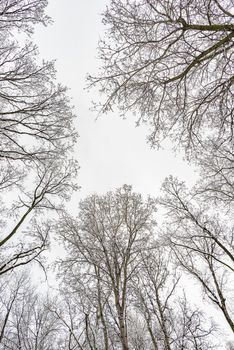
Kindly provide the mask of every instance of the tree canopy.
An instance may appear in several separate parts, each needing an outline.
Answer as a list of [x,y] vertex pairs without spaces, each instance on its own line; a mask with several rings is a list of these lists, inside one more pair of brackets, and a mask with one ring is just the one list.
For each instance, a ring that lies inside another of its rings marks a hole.
[[[15,350],[191,350],[234,349],[205,310],[208,305],[216,309],[228,329],[234,332],[233,286],[234,258],[233,201],[234,197],[233,88],[234,5],[232,0],[111,0],[102,18],[107,30],[104,39],[98,44],[101,63],[100,75],[90,78],[90,85],[98,85],[106,100],[99,106],[104,113],[117,106],[124,115],[129,111],[136,113],[139,124],[148,123],[150,130],[149,143],[158,147],[167,136],[187,152],[188,158],[199,166],[201,176],[195,186],[188,189],[184,183],[170,175],[163,181],[161,198],[144,197],[134,192],[131,185],[126,185],[103,194],[93,194],[80,201],[76,218],[66,211],[65,203],[77,187],[76,179],[78,166],[72,154],[77,135],[73,122],[75,117],[65,87],[57,83],[54,63],[41,60],[36,46],[31,40],[35,24],[48,25],[51,20],[45,13],[47,0],[1,0],[0,5],[0,264],[0,348]],[[56,231],[56,244],[63,243],[64,253],[54,264],[57,268],[58,290],[42,293],[30,277],[30,271],[24,267],[34,261],[38,262],[45,272],[43,253],[50,247],[50,235]],[[165,213],[165,222],[158,224],[157,208]],[[190,298],[192,289],[196,292],[196,303]]]
[[[76,186],[74,179],[77,172],[77,164],[72,158],[72,151],[77,135],[73,125],[74,114],[66,93],[66,88],[57,83],[54,62],[47,62],[40,59],[37,47],[30,39],[36,24],[48,25],[50,18],[44,13],[48,1],[26,0],[13,1],[3,0],[0,4],[0,136],[0,206],[1,210],[0,227],[0,270],[2,274],[18,266],[23,265],[37,257],[48,246],[48,236],[50,224],[46,223],[45,211],[62,208],[61,203],[67,199]],[[22,231],[23,227],[25,231],[23,237],[16,234]],[[42,211],[45,216],[40,218]],[[15,247],[10,246],[14,241]],[[10,249],[5,249],[6,244]]]
[[169,136],[179,145],[193,151],[199,146],[210,140],[214,142],[217,147],[233,140],[233,49],[234,25],[233,2],[229,0],[221,1],[217,0],[205,1],[178,0],[174,1],[146,0],[111,0],[103,16],[103,21],[107,28],[106,35],[100,42],[98,50],[101,63],[99,76],[90,77],[90,84],[97,85],[104,96],[104,102],[100,107],[102,111],[107,111],[117,105],[124,115],[127,111],[135,111],[139,122],[147,122],[150,127],[149,141],[153,145],[159,145],[161,140]]

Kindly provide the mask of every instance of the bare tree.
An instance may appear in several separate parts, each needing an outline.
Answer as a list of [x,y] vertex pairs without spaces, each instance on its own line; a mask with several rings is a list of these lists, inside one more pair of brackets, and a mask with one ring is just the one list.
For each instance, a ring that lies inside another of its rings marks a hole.
[[12,0],[9,1],[3,0],[0,5],[1,12],[0,23],[0,32],[6,32],[7,34],[11,34],[13,29],[19,30],[26,33],[31,34],[34,29],[34,24],[41,23],[45,25],[50,21],[49,17],[45,15],[44,10],[47,5],[48,1],[46,0],[20,0],[16,1]]
[[[0,275],[38,258],[48,245],[48,235],[50,231],[50,224],[46,222],[45,214],[47,209],[61,209],[64,200],[69,198],[71,191],[75,189],[74,179],[77,173],[77,166],[73,160],[70,153],[76,139],[76,134],[73,124],[74,115],[64,87],[56,83],[54,62],[39,61],[37,47],[29,40],[36,23],[47,25],[51,20],[44,12],[48,1],[42,0],[23,0],[15,1],[2,0],[0,6],[0,104],[1,108],[0,117],[0,206],[1,210],[0,229],[0,256],[1,260]],[[22,235],[22,230],[31,231],[31,234]],[[39,214],[43,214],[44,220],[39,219]],[[21,231],[21,237],[16,235]]]
[[214,326],[205,321],[205,317],[199,309],[192,310],[187,301],[184,293],[182,297],[178,294],[181,287],[179,284],[180,278],[171,261],[171,254],[163,247],[158,246],[143,256],[143,265],[133,288],[134,304],[135,310],[141,317],[144,322],[144,340],[146,349],[151,348],[155,350],[163,349],[167,350],[188,349],[204,349],[213,348],[212,339],[210,336],[214,330]]
[[73,115],[68,98],[65,93],[66,89],[55,83],[55,71],[53,62],[46,62],[38,63],[38,51],[36,47],[33,43],[27,41],[23,44],[17,43],[17,34],[16,29],[20,32],[26,32],[29,36],[33,29],[34,23],[39,23],[48,24],[49,18],[43,14],[47,1],[27,1],[23,0],[17,1],[9,1],[5,0],[1,1],[0,22],[0,95],[1,99],[0,128],[1,135],[0,154],[0,158],[12,160],[43,159],[50,157],[59,156],[65,152],[74,142],[75,134],[72,124]]
[[14,216],[5,215],[5,225],[1,229],[1,236],[0,245],[1,249],[0,260],[0,275],[1,275],[15,268],[26,264],[34,259],[38,259],[40,254],[48,247],[49,239],[49,234],[53,225],[53,218],[55,219],[57,215],[52,215],[49,221],[45,216],[46,212],[51,211],[55,214],[63,210],[64,200],[68,200],[72,191],[76,189],[76,185],[73,180],[75,168],[73,162],[69,162],[61,168],[60,163],[52,162],[45,165],[37,166],[34,185],[27,185],[31,190],[21,191],[18,200],[14,203],[13,210]]
[[[32,261],[36,261],[44,268],[43,252],[48,248],[50,241],[49,237],[56,214],[64,209],[64,201],[68,200],[72,191],[77,188],[74,179],[77,173],[77,164],[72,158],[71,153],[76,137],[73,122],[74,115],[64,87],[56,83],[54,62],[40,61],[37,48],[30,40],[35,24],[40,23],[46,25],[51,21],[44,13],[48,1],[42,0],[2,0],[0,4],[0,147],[0,277],[0,311],[0,349],[19,350],[39,350],[66,349],[61,345],[58,319],[49,309],[45,299],[35,293],[27,278],[15,274],[15,269],[19,270]],[[46,214],[51,211],[50,219]]]
[[1,248],[0,261],[0,276],[9,272],[18,267],[23,266],[33,261],[38,263],[44,270],[44,259],[42,258],[43,252],[47,250],[49,245],[49,235],[51,228],[51,223],[47,221],[48,222],[41,222],[35,219],[30,221],[30,225],[28,228],[28,233],[25,228],[23,237],[18,237],[18,239],[11,243],[5,246],[7,247]]
[[[209,201],[209,203],[215,207],[219,206],[219,209],[223,207],[227,213],[232,211],[234,198],[234,182],[233,178],[234,162],[234,154],[231,143],[230,145],[224,145],[218,148],[214,146],[209,147],[200,154],[198,158],[201,171],[200,170],[201,175],[197,185],[196,191],[199,196],[203,198],[206,202]],[[230,221],[232,218],[230,215]]]
[[[199,310],[190,310],[186,302],[175,301],[178,297],[176,289],[179,279],[174,273],[167,250],[160,247],[155,238],[155,201],[150,198],[144,202],[141,196],[132,192],[131,187],[125,185],[114,192],[110,192],[103,196],[93,195],[84,200],[80,204],[80,210],[76,220],[67,216],[63,218],[58,228],[67,250],[68,256],[60,262],[60,269],[63,280],[65,293],[71,294],[69,298],[76,306],[78,320],[73,323],[69,322],[69,332],[72,328],[71,336],[78,349],[98,349],[113,350],[120,347],[124,350],[159,349],[175,350],[180,349],[207,349],[212,346],[208,339],[213,328],[206,325]],[[79,327],[75,330],[75,323]]]
[[174,252],[176,259],[184,270],[195,278],[199,283],[208,299],[221,311],[230,328],[234,331],[234,318],[232,304],[234,262],[233,239],[233,228],[226,224],[223,217],[216,214],[210,213],[209,209],[204,203],[194,199],[194,192],[188,193],[183,183],[179,183],[176,179],[170,178],[165,181],[163,188],[165,192],[161,202],[167,210],[167,216],[168,220],[167,229],[167,241]]
[[158,145],[163,138],[169,136],[188,150],[192,149],[210,138],[218,145],[233,141],[233,69],[232,64],[234,28],[233,2],[229,0],[222,1],[216,0],[207,1],[155,0],[112,0],[103,15],[103,22],[107,27],[107,33],[104,39],[99,43],[99,54],[102,66],[99,77],[90,77],[90,83],[98,86],[101,92],[107,96],[101,107],[102,111],[107,111],[117,104],[124,115],[128,110],[135,111],[139,117],[138,122],[147,122],[150,126],[151,132],[149,139],[151,144]]
[[96,325],[95,311],[93,312],[92,307],[92,303],[91,299],[86,298],[88,293],[84,294],[80,291],[79,295],[72,294],[68,293],[67,289],[62,292],[60,288],[59,299],[59,303],[49,306],[50,311],[55,315],[57,319],[60,323],[60,329],[63,333],[62,348],[72,350],[100,349],[105,347],[100,338],[100,331]]
[[25,275],[22,275],[16,279],[14,285],[10,283],[9,279],[1,282],[0,284],[1,302],[0,306],[1,314],[0,322],[1,326],[0,335],[0,344],[2,344],[6,335],[9,331],[8,324],[12,311],[14,304],[19,296],[21,292],[22,287],[26,282],[27,279]]
[[[75,292],[78,278],[85,289],[91,292],[82,293],[96,304],[94,309],[97,314],[97,320],[103,331],[104,349],[111,349],[111,343],[110,334],[114,332],[121,344],[123,350],[129,350],[127,327],[127,308],[129,296],[129,283],[139,271],[141,252],[147,248],[148,237],[154,225],[153,216],[155,209],[155,202],[149,198],[145,203],[140,195],[133,193],[130,186],[123,186],[122,188],[103,196],[93,195],[80,203],[80,212],[76,221],[66,216],[61,225],[60,231],[68,250],[69,256],[63,263],[65,274],[65,281],[71,285]],[[87,331],[86,338],[88,342],[91,337]],[[87,322],[91,312],[86,311],[87,317]]]
[[29,278],[24,275],[15,275],[10,277],[4,287],[5,291],[1,294],[2,296],[0,304],[2,309],[7,310],[0,315],[1,331],[0,343],[3,349],[12,350],[40,350],[59,349],[59,342],[63,332],[59,333],[60,328],[60,324],[58,320],[50,310],[51,307],[45,297],[40,296],[32,289],[35,289],[30,282]]

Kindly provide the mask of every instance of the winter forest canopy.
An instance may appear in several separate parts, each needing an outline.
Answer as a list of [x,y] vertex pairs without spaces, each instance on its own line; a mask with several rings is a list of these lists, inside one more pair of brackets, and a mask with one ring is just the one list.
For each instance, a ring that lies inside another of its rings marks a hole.
[[[39,26],[53,26],[51,18],[47,14],[48,0],[0,0],[0,7],[0,231],[0,349],[7,350],[181,350],[234,349],[234,229],[233,225],[234,177],[234,125],[233,104],[234,0],[108,0],[101,16],[104,28],[97,50],[98,73],[88,72],[87,84],[91,92],[97,90],[94,115],[108,114],[113,110],[129,120],[136,115],[138,128],[148,127],[148,147],[153,147],[156,154],[166,140],[172,143],[174,154],[182,153],[187,162],[195,167],[198,175],[196,183],[192,186],[169,173],[164,180],[159,197],[149,193],[148,197],[136,192],[131,184],[125,184],[106,193],[91,193],[77,203],[73,203],[72,196],[84,184],[79,182],[79,149],[76,154],[79,130],[76,126],[76,118],[68,89],[58,82],[54,61],[42,59],[34,39],[34,31]],[[62,250],[59,258],[53,258],[53,253],[58,248]],[[46,283],[37,280],[36,274],[45,276]],[[72,206],[77,208],[75,215],[68,208]]]

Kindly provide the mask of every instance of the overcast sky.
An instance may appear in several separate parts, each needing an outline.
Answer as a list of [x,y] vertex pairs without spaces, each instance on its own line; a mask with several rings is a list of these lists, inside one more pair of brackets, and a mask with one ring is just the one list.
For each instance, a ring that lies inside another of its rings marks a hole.
[[40,27],[36,28],[35,36],[42,58],[49,59],[56,59],[58,81],[70,88],[69,93],[72,99],[77,117],[76,125],[80,136],[76,153],[77,158],[81,167],[79,174],[79,185],[83,188],[75,195],[76,201],[93,192],[102,193],[120,186],[125,183],[132,184],[135,191],[145,194],[157,195],[163,179],[170,174],[176,175],[192,183],[194,179],[193,168],[186,165],[180,158],[169,151],[158,151],[150,149],[146,141],[147,129],[142,127],[135,128],[134,117],[125,120],[121,119],[117,114],[103,115],[96,121],[97,113],[90,111],[92,100],[98,100],[99,96],[93,92],[83,91],[86,84],[85,80],[87,73],[96,73],[98,68],[97,51],[98,40],[103,35],[104,27],[101,22],[101,14],[105,8],[107,1],[103,0],[50,0],[47,12],[52,18],[54,23],[46,28]]

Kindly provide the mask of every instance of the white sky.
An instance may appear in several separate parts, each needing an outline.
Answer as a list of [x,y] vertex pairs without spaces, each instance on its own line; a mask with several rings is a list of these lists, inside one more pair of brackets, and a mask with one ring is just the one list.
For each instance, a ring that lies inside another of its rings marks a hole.
[[194,175],[193,169],[185,164],[180,158],[168,151],[160,151],[152,150],[146,142],[147,129],[142,127],[135,128],[134,118],[123,120],[117,114],[103,115],[96,121],[97,113],[90,111],[92,99],[98,101],[99,97],[93,91],[89,92],[83,89],[86,85],[85,78],[87,74],[97,72],[98,64],[96,48],[104,27],[101,22],[101,14],[105,8],[106,0],[50,0],[47,12],[52,18],[54,23],[46,28],[36,27],[35,38],[42,57],[46,59],[56,59],[58,81],[70,88],[70,95],[75,106],[75,112],[78,117],[76,123],[80,137],[78,141],[77,158],[81,167],[79,174],[79,184],[82,188],[75,196],[76,201],[94,192],[101,193],[111,190],[124,184],[132,184],[135,191],[156,196],[164,178],[170,174],[176,175],[185,180],[193,183]]

